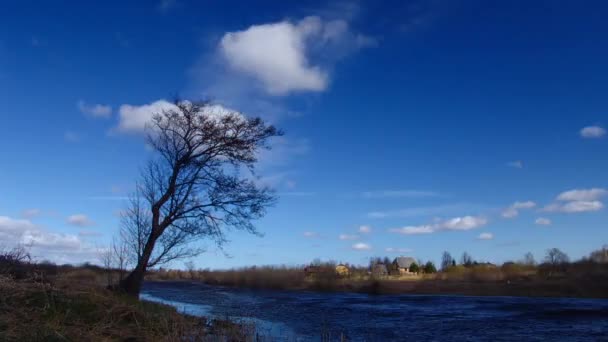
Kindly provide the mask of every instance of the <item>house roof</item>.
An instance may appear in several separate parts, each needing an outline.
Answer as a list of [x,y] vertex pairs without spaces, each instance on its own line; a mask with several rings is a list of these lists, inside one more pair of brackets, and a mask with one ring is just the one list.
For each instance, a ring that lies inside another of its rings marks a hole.
[[415,259],[411,257],[404,257],[403,256],[395,258],[394,263],[396,263],[397,264],[399,268],[408,268],[412,265],[410,264],[416,263]]

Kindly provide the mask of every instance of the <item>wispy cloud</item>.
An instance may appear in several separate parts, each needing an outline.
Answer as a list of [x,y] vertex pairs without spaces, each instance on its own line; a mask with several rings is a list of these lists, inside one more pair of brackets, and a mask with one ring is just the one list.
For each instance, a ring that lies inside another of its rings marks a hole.
[[361,242],[359,243],[354,244],[350,247],[354,250],[362,251],[371,250],[372,246],[366,243]]
[[385,249],[385,252],[390,253],[409,253],[413,252],[413,249],[409,248],[397,248],[389,247]]
[[310,231],[305,231],[303,234],[304,237],[309,238],[315,238],[319,236],[320,235],[316,232]]
[[368,199],[393,198],[412,198],[433,197],[437,197],[441,195],[436,192],[431,191],[413,190],[385,190],[383,191],[369,191],[361,193],[361,197]]
[[526,201],[524,202],[516,202],[512,204],[512,205],[505,209],[503,211],[501,215],[505,218],[513,218],[518,216],[519,214],[519,210],[526,209],[530,209],[535,207],[536,203],[532,201]]
[[478,234],[480,235],[476,238],[479,240],[492,240],[494,237],[495,236],[491,233],[483,232],[485,233]]
[[517,161],[512,161],[507,163],[507,166],[514,168],[521,169],[525,166],[521,160],[515,160]]
[[83,214],[75,214],[67,217],[66,222],[71,225],[82,227],[90,226],[94,225],[94,222],[88,218],[89,217]]
[[414,226],[407,226],[400,228],[389,229],[389,232],[407,235],[430,234],[435,232],[448,230],[457,231],[465,231],[477,228],[486,225],[488,221],[486,218],[479,216],[464,216],[462,217],[455,217],[450,219],[437,222],[433,224]]
[[580,130],[580,133],[581,137],[591,139],[595,139],[603,137],[606,135],[606,130],[603,128],[599,126],[587,126]]
[[359,227],[358,231],[363,234],[368,234],[372,232],[372,227],[367,225],[363,225]]
[[94,118],[102,118],[106,119],[111,117],[112,111],[111,106],[107,105],[97,104],[87,104],[85,101],[81,100],[77,103],[77,107],[81,113]]
[[70,131],[66,131],[64,134],[64,140],[67,142],[72,143],[76,143],[80,141],[81,139],[80,135],[74,132]]
[[398,217],[404,218],[411,217],[452,215],[467,210],[480,209],[481,206],[472,204],[462,203],[458,203],[456,204],[452,204],[423,207],[414,207],[395,210],[369,212],[367,215],[370,218],[374,218],[378,219]]
[[42,211],[40,209],[36,208],[31,208],[23,211],[21,216],[26,219],[32,219],[41,215]]
[[551,225],[552,223],[552,221],[550,219],[542,217],[540,217],[536,219],[535,222],[536,225]]
[[339,237],[340,240],[356,240],[360,237],[358,235],[350,234],[340,234]]

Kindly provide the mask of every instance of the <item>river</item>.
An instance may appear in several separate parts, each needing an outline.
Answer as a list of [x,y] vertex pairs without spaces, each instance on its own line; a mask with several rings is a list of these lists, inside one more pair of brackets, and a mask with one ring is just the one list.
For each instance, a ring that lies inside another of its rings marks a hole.
[[255,323],[261,334],[291,341],[319,341],[323,333],[336,339],[343,334],[350,341],[568,341],[608,341],[608,300],[597,299],[503,297],[444,296],[432,295],[373,295],[350,293],[327,293],[240,289],[207,285],[191,282],[146,282],[140,298],[169,304],[188,314]]

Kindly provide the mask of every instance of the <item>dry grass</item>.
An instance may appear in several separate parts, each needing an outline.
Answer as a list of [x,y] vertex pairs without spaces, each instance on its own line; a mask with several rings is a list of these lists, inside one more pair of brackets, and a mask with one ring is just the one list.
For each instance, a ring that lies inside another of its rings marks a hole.
[[254,326],[218,320],[210,320],[180,314],[173,307],[139,300],[110,291],[101,286],[105,281],[105,273],[86,268],[69,268],[64,271],[59,268],[49,274],[41,273],[34,264],[24,264],[19,269],[20,279],[15,279],[14,274],[0,274],[0,341],[194,341],[256,341],[265,340],[258,337]]

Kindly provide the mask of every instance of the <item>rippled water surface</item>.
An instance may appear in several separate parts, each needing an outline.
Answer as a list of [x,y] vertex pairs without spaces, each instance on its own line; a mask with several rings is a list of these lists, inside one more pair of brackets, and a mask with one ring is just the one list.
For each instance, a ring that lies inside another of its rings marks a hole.
[[455,340],[478,341],[608,341],[608,300],[586,299],[576,299],[496,297],[393,295],[375,295],[340,293],[321,293],[238,289],[183,282],[149,282],[144,285],[141,298],[175,305],[180,311],[195,315],[234,319],[254,322],[264,334],[297,341],[320,340],[321,333],[330,334],[336,339],[342,334],[353,341],[451,341]]

